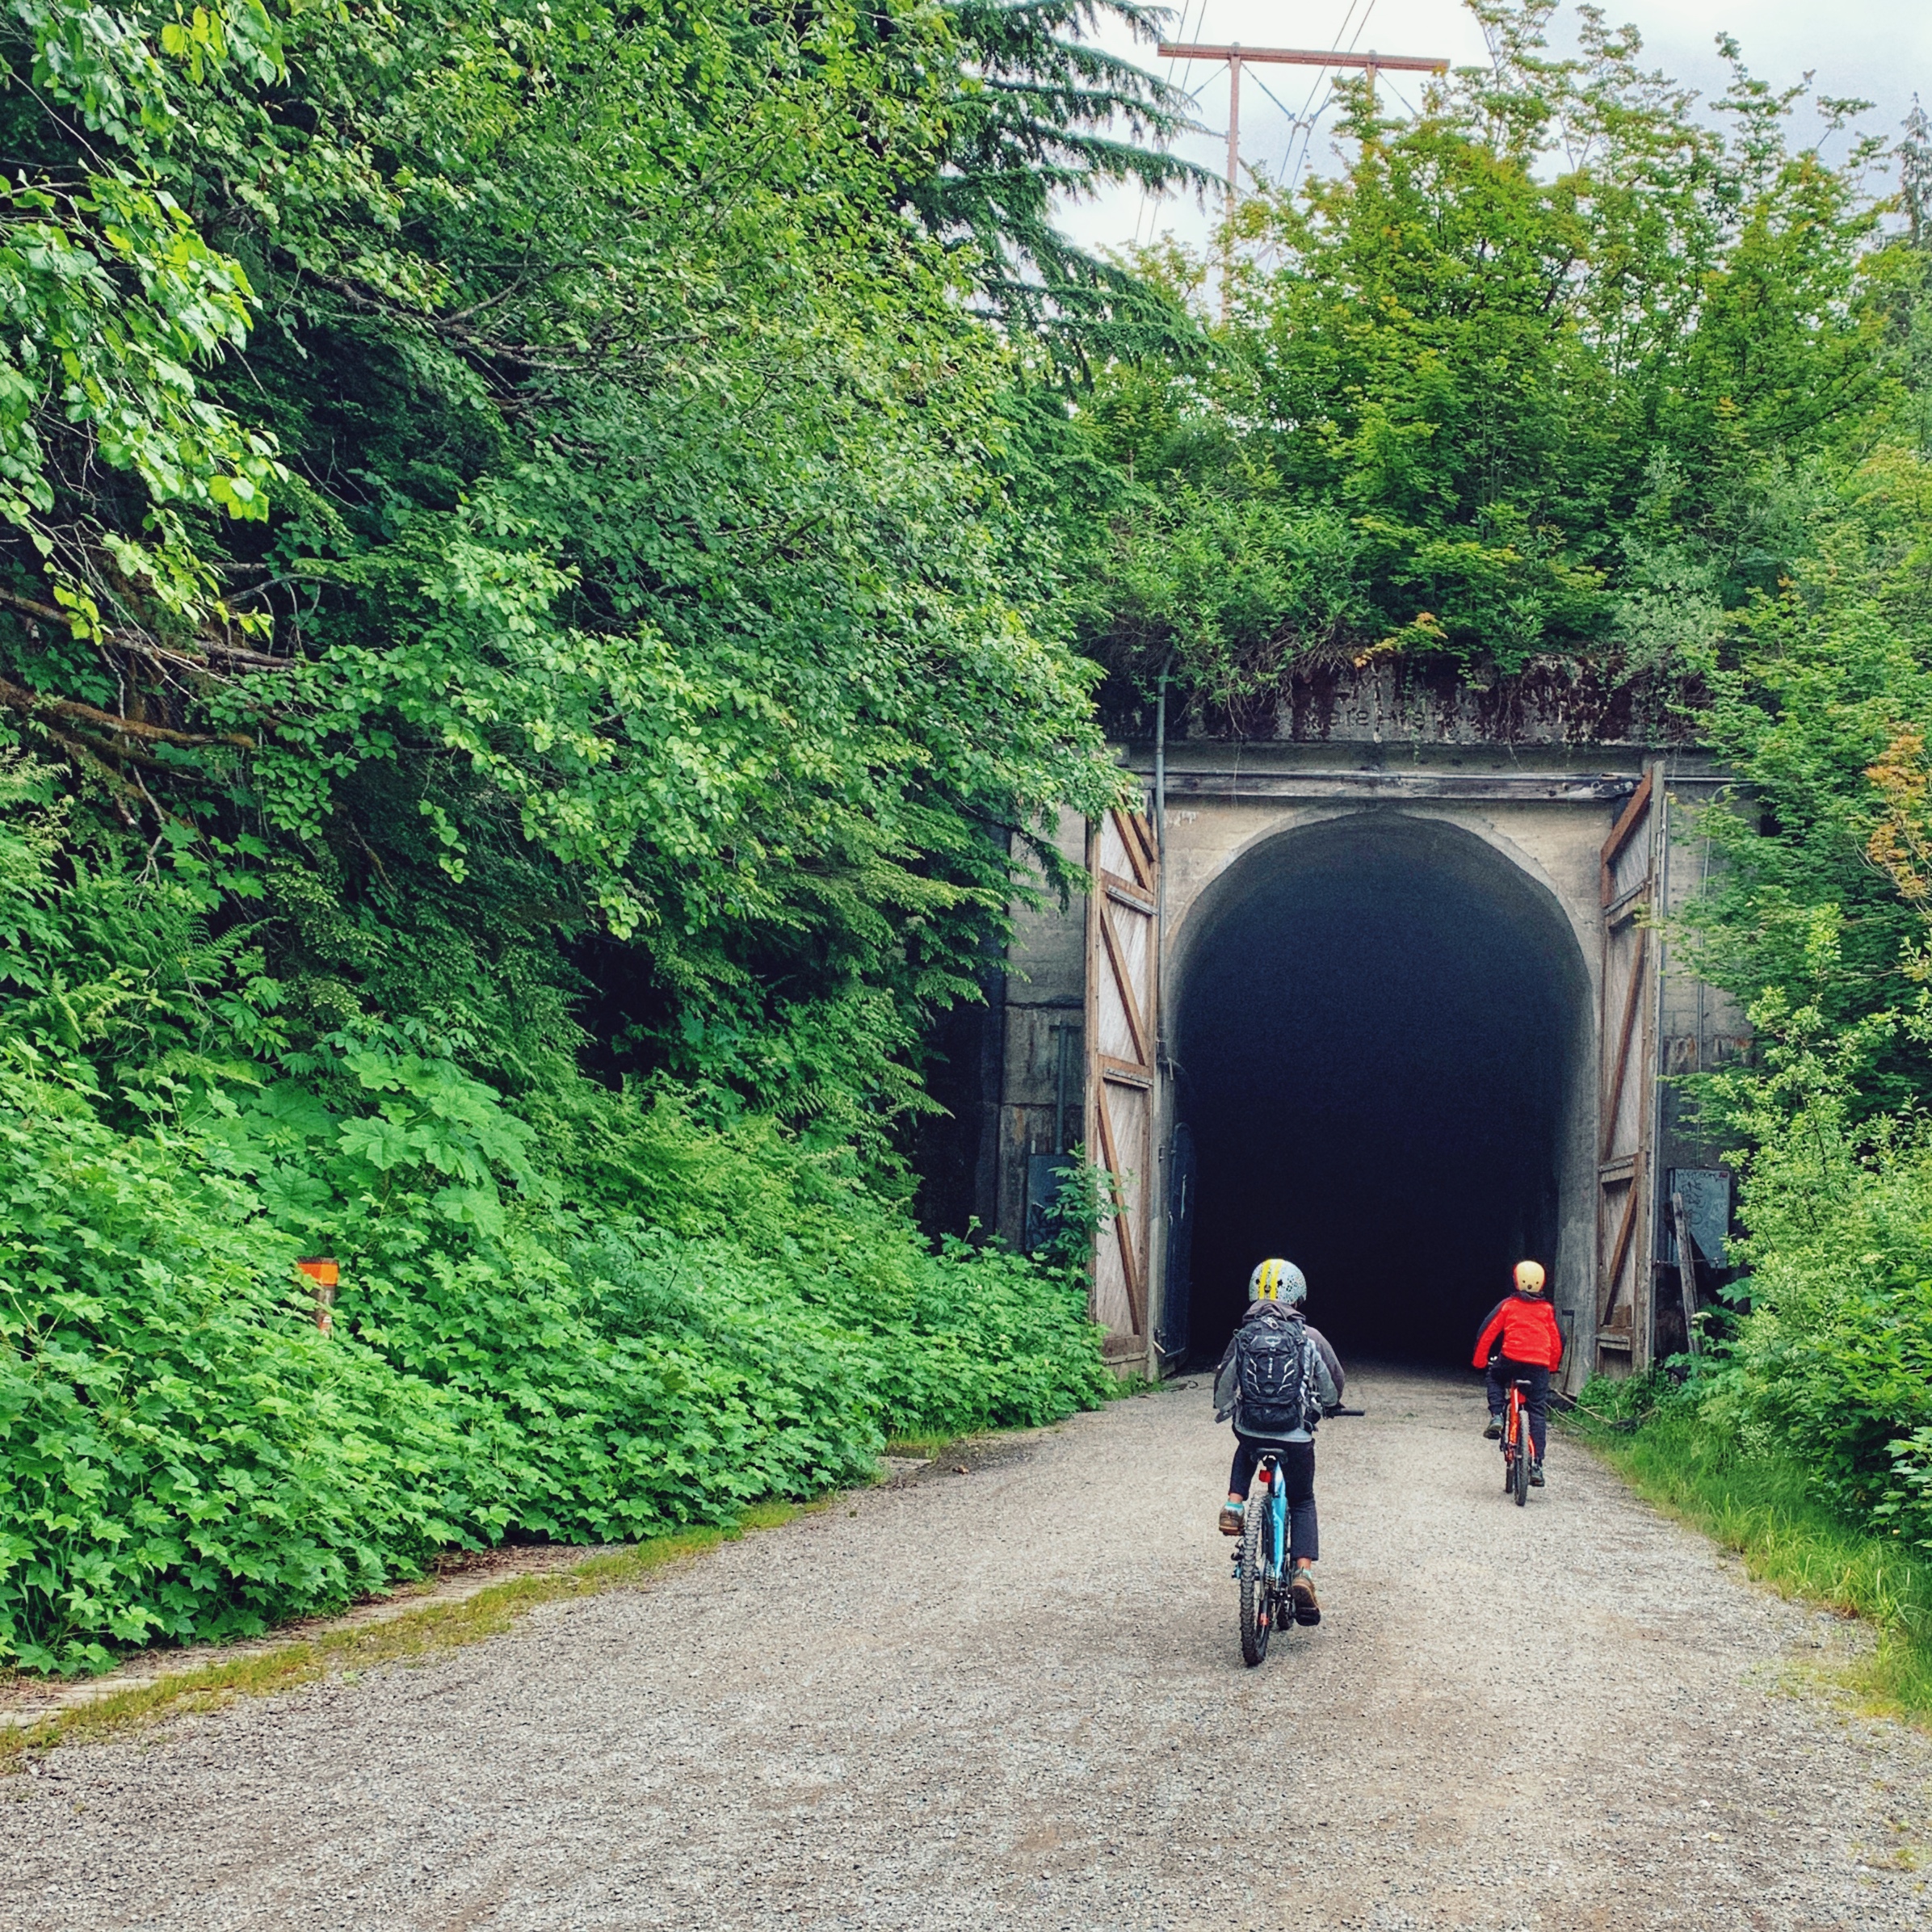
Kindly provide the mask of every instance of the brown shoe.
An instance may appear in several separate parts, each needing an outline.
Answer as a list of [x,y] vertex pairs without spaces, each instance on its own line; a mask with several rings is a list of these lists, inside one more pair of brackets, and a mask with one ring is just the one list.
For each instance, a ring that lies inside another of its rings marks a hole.
[[1245,1526],[1245,1507],[1230,1500],[1221,1507],[1218,1520],[1220,1531],[1224,1535],[1234,1536],[1241,1535]]
[[1304,1626],[1314,1626],[1321,1622],[1321,1613],[1310,1570],[1304,1565],[1295,1570],[1290,1586],[1296,1621]]

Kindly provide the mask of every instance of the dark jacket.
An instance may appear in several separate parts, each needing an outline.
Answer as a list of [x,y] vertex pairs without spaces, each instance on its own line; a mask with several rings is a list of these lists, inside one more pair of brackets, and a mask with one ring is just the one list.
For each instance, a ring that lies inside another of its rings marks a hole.
[[[1317,1392],[1325,1407],[1339,1405],[1345,1385],[1345,1373],[1332,1346],[1319,1330],[1296,1315],[1287,1315],[1279,1303],[1258,1300],[1251,1304],[1229,1341],[1216,1369],[1214,1388],[1216,1420],[1225,1420],[1235,1412],[1237,1392],[1236,1352],[1242,1329],[1259,1319],[1293,1320],[1301,1326],[1316,1349]],[[1306,1431],[1294,1431],[1284,1439],[1305,1439]],[[1241,1432],[1238,1414],[1234,1417],[1237,1433]]]

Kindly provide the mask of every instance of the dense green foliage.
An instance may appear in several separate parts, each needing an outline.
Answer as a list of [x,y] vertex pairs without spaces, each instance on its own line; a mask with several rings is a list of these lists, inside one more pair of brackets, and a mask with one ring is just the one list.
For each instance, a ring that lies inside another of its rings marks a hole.
[[1814,1494],[1856,1527],[1932,1552],[1932,1147],[1923,1111],[1932,1094],[1926,919],[1932,833],[1926,733],[1932,722],[1932,615],[1925,568],[1932,553],[1932,446],[1926,436],[1929,232],[1918,201],[1929,156],[1923,121],[1914,121],[1900,154],[1910,222],[1873,271],[1866,408],[1857,434],[1829,452],[1797,452],[1758,479],[1758,495],[1787,531],[1777,580],[1734,602],[1715,599],[1681,647],[1680,662],[1705,694],[1698,728],[1743,783],[1696,824],[1718,855],[1714,884],[1683,922],[1691,958],[1745,1006],[1758,1048],[1750,1060],[1693,1083],[1710,1118],[1734,1141],[1743,1181],[1732,1311],[1712,1322],[1718,1346],[1695,1366],[1688,1401],[1716,1442],[1808,1472]]
[[[213,891],[270,914],[288,1018],[326,1029],[362,1015],[463,1005],[453,981],[523,976],[574,947],[613,1005],[598,1030],[620,1061],[718,1081],[788,1115],[863,1133],[914,1098],[907,1060],[933,1010],[973,989],[979,948],[1006,916],[1010,848],[1052,805],[1107,796],[1080,665],[1041,624],[1042,561],[989,462],[1012,354],[967,313],[974,260],[905,220],[900,204],[951,165],[960,54],[945,15],[611,14],[600,6],[265,10],[238,2],[184,34],[169,18],[54,7],[14,60],[38,79],[6,96],[15,134],[49,183],[86,181],[21,232],[82,260],[53,290],[23,270],[20,319],[81,358],[77,373],[20,371],[12,703],[85,770],[131,829],[182,851]],[[111,296],[120,326],[62,308],[69,282]],[[381,982],[401,946],[441,956],[410,963],[401,994]]]
[[[0,1161],[1,1663],[91,1668],[116,1644],[249,1628],[417,1569],[438,1547],[514,1537],[619,1538],[862,1476],[885,1435],[1044,1419],[1106,1388],[1078,1281],[997,1252],[931,1247],[899,1206],[930,1024],[978,986],[1042,828],[1114,796],[1080,659],[1053,611],[1054,568],[999,459],[1022,351],[986,317],[1077,291],[1090,326],[1174,325],[1171,310],[1054,240],[1030,167],[1061,185],[1175,169],[1104,137],[1116,107],[1157,133],[1176,110],[1161,88],[1065,41],[1087,6],[615,10],[598,4],[127,6],[21,0],[0,14],[0,100],[10,154],[0,379]],[[326,1250],[344,1270],[332,1338],[292,1284],[294,1258]]]
[[1916,116],[1900,152],[1907,233],[1891,250],[1872,359],[1879,388],[1858,438],[1829,460],[1791,464],[1762,486],[1796,536],[1777,583],[1711,620],[1686,658],[1708,695],[1699,729],[1744,781],[1738,796],[1702,817],[1720,863],[1682,933],[1699,968],[1744,1004],[1759,1045],[1753,1060],[1695,1083],[1706,1110],[1738,1144],[1744,1228],[1734,1313],[1715,1324],[1723,1344],[1699,1365],[1691,1392],[1699,1415],[1722,1440],[1806,1468],[1817,1494],[1854,1523],[1932,1552],[1932,1148],[1922,1111],[1932,1094],[1932,1010],[1927,989],[1928,724],[1932,724],[1932,608],[1925,588],[1932,545],[1932,443],[1927,437],[1930,231],[1923,220],[1928,131]]
[[1703,824],[1724,859],[1718,885],[1692,913],[1688,935],[1704,971],[1745,1002],[1761,1048],[1754,1062],[1701,1082],[1703,1102],[1741,1143],[1745,1278],[1734,1290],[1741,1310],[1698,1382],[1707,1418],[1737,1439],[1796,1457],[1813,1470],[1821,1491],[1853,1516],[1932,1550],[1932,1149],[1922,1109],[1932,1090],[1925,951],[1926,723],[1932,716],[1932,636],[1922,585],[1932,527],[1932,469],[1916,448],[1882,447],[1813,506],[1814,550],[1779,595],[1739,615],[1712,658],[1710,729],[1752,788],[1749,800],[1712,810]]
[[[1683,937],[1749,1008],[1762,1051],[1703,1094],[1741,1148],[1748,1275],[1686,1400],[1724,1455],[1778,1457],[1863,1526],[1932,1545],[1932,148],[1921,124],[1892,156],[1823,103],[1834,162],[1745,68],[1703,109],[1586,8],[1577,58],[1549,54],[1550,0],[1479,0],[1498,59],[1443,81],[1405,118],[1355,92],[1336,172],[1248,198],[1227,238],[1226,320],[1210,261],[1163,247],[1123,270],[1055,232],[1054,195],[1191,176],[1153,149],[1186,103],[1082,36],[1150,20],[1132,0],[979,0],[800,9],[233,0],[202,9],[11,0],[0,15],[8,185],[0,255],[0,1661],[89,1668],[122,1643],[252,1628],[502,1536],[623,1537],[855,1476],[884,1436],[1045,1418],[1104,1388],[1073,1271],[924,1239],[904,1212],[943,1019],[975,999],[1032,868],[1067,884],[1045,833],[1116,796],[1094,694],[1131,709],[1170,666],[1194,720],[1245,728],[1295,669],[1398,651],[1480,678],[1555,657],[1654,679],[1745,781],[1709,825],[1725,867]],[[290,1263],[326,1250],[345,1269],[334,1336],[317,1334]]]
[[[1712,619],[1774,584],[1806,540],[1783,485],[1796,469],[1858,449],[1899,388],[1888,340],[1908,254],[1883,245],[1876,149],[1859,142],[1838,167],[1793,137],[1799,97],[1772,94],[1736,60],[1730,90],[1708,107],[1646,67],[1634,35],[1579,9],[1581,53],[1557,59],[1542,40],[1553,4],[1477,6],[1500,50],[1495,67],[1455,73],[1405,118],[1350,91],[1346,164],[1292,191],[1258,181],[1233,224],[1228,317],[1204,358],[1118,362],[1050,443],[1084,568],[1076,613],[1091,649],[1139,689],[1172,651],[1185,682],[1217,705],[1272,691],[1292,667],[1387,649],[1460,662],[1481,676],[1555,653],[1678,676]],[[1143,264],[1174,288],[1213,298],[1219,262],[1164,246]]]
[[[0,838],[0,914],[12,944],[0,998],[0,1459],[10,1492],[0,1534],[0,1654],[36,1669],[99,1666],[116,1644],[246,1631],[416,1572],[435,1550],[515,1536],[602,1541],[734,1515],[747,1502],[866,1477],[886,1436],[1045,1421],[1106,1392],[1080,1279],[953,1242],[937,1254],[838,1153],[810,1153],[768,1120],[708,1130],[672,1092],[607,1091],[558,1068],[510,1103],[420,1031],[371,1025],[268,1060],[249,1056],[262,1029],[260,960],[205,934],[181,887],[76,861],[74,880],[56,877],[58,826],[19,796]],[[344,1270],[331,1339],[318,1333],[292,1262],[326,1244]]]
[[[0,1646],[29,1669],[98,1665],[112,1644],[245,1632],[414,1573],[440,1547],[480,1547],[506,1535],[616,1541],[683,1522],[728,1520],[750,1501],[867,1478],[886,1436],[1044,1421],[1100,1397],[1105,1385],[1077,1283],[1046,1281],[1026,1262],[958,1249],[932,1256],[909,1228],[855,1189],[825,1186],[813,1224],[763,1250],[724,1213],[708,1235],[678,1235],[613,1209],[514,1210],[494,1237],[456,1243],[405,1163],[349,1270],[333,1339],[309,1326],[287,1270],[298,1249],[272,1195],[233,1174],[274,1140],[309,1199],[367,1185],[368,1147],[397,1112],[325,1115],[311,1097],[269,1093],[237,1120],[132,1138],[114,1132],[72,1088],[29,1069],[0,1077],[0,1154],[10,1202],[0,1248],[8,1289],[0,1311],[0,1446],[10,1491],[0,1544]],[[647,1114],[628,1156],[646,1179],[665,1140],[680,1182],[695,1162],[758,1179],[796,1212],[786,1167]],[[448,1069],[363,1056],[362,1081],[435,1103],[468,1084]],[[450,1143],[423,1133],[426,1163]]]
[[907,203],[930,232],[977,252],[983,293],[1005,319],[1035,332],[1050,350],[1086,363],[1095,353],[1171,351],[1191,331],[1176,305],[1156,286],[1072,243],[1057,228],[1056,201],[1087,197],[1105,184],[1137,183],[1152,192],[1207,184],[1199,170],[1166,151],[1165,142],[1188,124],[1186,98],[1094,40],[1102,24],[1123,26],[1153,43],[1162,16],[1135,0],[947,0],[946,21],[968,63],[947,113],[947,165],[908,183]]

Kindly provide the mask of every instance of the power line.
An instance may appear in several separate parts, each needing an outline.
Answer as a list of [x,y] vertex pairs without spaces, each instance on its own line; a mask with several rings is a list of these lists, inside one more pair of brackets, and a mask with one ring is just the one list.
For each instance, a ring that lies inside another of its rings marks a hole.
[[[1142,227],[1153,204],[1153,200],[1144,182],[1140,191],[1140,201],[1134,231],[1134,243],[1137,248],[1140,244]],[[1195,28],[1197,32],[1204,23],[1208,0],[1199,0],[1199,18]],[[1168,85],[1173,86],[1177,59],[1170,57],[1166,78]],[[1188,12],[1193,0],[1189,0],[1184,6],[1182,25],[1184,36],[1186,31]],[[1195,99],[1195,92],[1188,92],[1186,99]],[[1355,0],[1350,0],[1351,10]]]
[[[1320,76],[1312,84],[1308,103],[1304,108],[1301,153],[1288,184],[1288,194],[1292,197],[1311,153],[1313,130],[1334,101],[1334,76]],[[1354,52],[1374,13],[1376,0],[1369,0],[1349,44],[1348,52]],[[1350,6],[1337,33],[1334,44],[1338,48],[1343,33],[1346,32],[1358,0],[1350,0]],[[1310,116],[1317,88],[1325,85],[1326,91],[1321,109]],[[1287,157],[1283,157],[1283,173],[1287,172]]]
[[1401,104],[1413,119],[1420,119],[1419,111],[1392,82],[1389,85],[1389,90]]

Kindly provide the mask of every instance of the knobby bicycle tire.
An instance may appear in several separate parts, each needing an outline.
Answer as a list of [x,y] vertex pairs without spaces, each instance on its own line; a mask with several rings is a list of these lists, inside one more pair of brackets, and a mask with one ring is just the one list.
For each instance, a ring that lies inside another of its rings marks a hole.
[[1529,1476],[1531,1457],[1531,1449],[1527,1413],[1525,1409],[1518,1412],[1518,1434],[1513,1473],[1514,1500],[1518,1508],[1527,1505],[1530,1487]]
[[1515,1419],[1514,1411],[1506,1411],[1504,1431],[1501,1443],[1503,1466],[1503,1487],[1506,1496],[1513,1493],[1514,1485],[1514,1468],[1516,1458],[1514,1427]]
[[1264,1489],[1246,1505],[1241,1550],[1240,1617],[1241,1653],[1245,1664],[1252,1668],[1265,1660],[1271,1633],[1272,1614],[1270,1564],[1271,1534],[1268,1521],[1272,1498],[1270,1489]]

